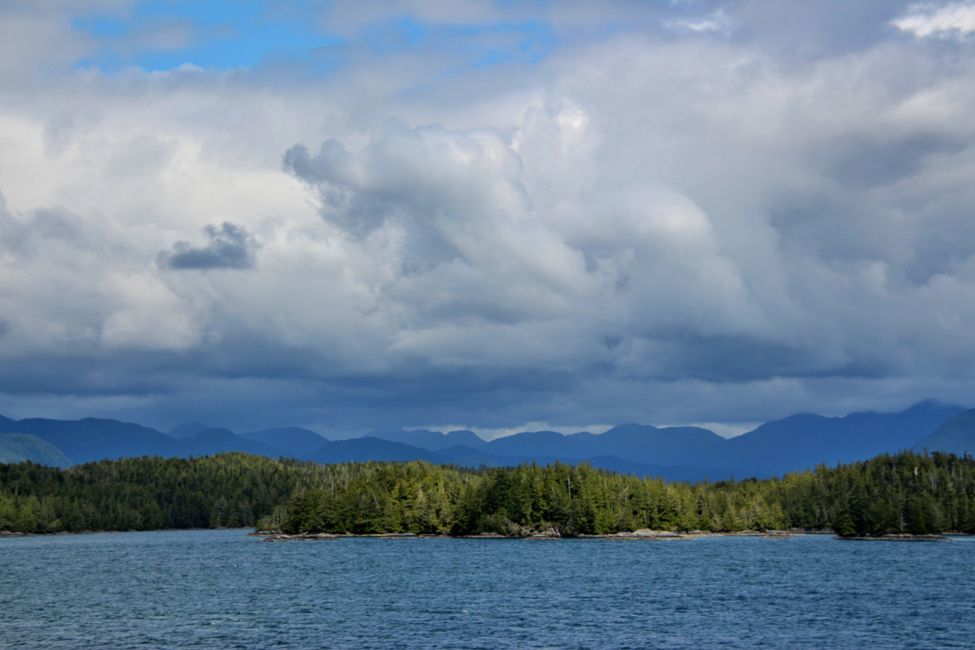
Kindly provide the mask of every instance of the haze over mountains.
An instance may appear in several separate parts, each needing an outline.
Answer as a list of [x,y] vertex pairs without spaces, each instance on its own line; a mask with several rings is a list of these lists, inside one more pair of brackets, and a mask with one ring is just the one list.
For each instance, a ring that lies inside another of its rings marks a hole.
[[640,475],[658,476],[671,480],[717,480],[734,477],[768,476],[873,457],[881,453],[910,449],[975,454],[975,411],[925,400],[899,413],[860,412],[837,418],[803,413],[764,424],[752,431],[729,440],[701,427],[659,427],[625,423],[600,434],[585,432],[567,435],[552,431],[527,431],[487,442],[468,430],[443,433],[427,430],[381,429],[360,438],[330,441],[309,429],[286,427],[241,432],[189,422],[166,433],[136,424],[93,418],[71,421],[37,418],[14,420],[0,416],[0,463],[28,460],[44,464],[63,465],[131,456],[189,457],[228,452],[242,452],[272,457],[287,457],[326,463],[375,460],[382,461],[421,460],[472,467],[513,465],[528,462],[587,462],[596,467]]

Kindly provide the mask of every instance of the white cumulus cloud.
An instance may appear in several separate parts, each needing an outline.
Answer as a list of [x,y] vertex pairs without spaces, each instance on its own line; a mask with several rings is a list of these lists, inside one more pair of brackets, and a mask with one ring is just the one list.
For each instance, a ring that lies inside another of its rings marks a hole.
[[910,33],[919,38],[933,37],[942,38],[956,38],[968,36],[975,32],[975,4],[967,3],[952,3],[944,6],[930,5],[922,5],[916,6],[906,14],[892,22],[899,30]]

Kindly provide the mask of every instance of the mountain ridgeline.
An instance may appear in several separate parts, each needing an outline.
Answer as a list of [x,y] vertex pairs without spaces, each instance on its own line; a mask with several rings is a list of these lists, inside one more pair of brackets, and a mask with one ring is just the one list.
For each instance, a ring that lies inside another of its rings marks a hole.
[[25,460],[57,466],[139,456],[186,458],[236,451],[271,458],[288,458],[329,464],[366,461],[419,461],[463,467],[501,467],[532,463],[587,463],[596,468],[679,481],[724,480],[739,477],[771,477],[824,465],[853,462],[903,450],[975,453],[975,411],[925,400],[900,413],[855,413],[842,417],[801,414],[770,422],[729,440],[701,427],[658,427],[636,424],[619,425],[599,435],[586,432],[566,435],[552,431],[527,431],[487,442],[466,429],[444,433],[427,430],[379,429],[361,438],[329,440],[308,429],[288,427],[239,432],[195,422],[184,424],[166,433],[145,426],[111,420],[89,418],[73,421],[36,418],[19,420],[0,417],[0,459],[10,462]]
[[39,464],[57,467],[68,467],[72,462],[56,447],[50,443],[36,436],[25,434],[7,433],[0,435],[0,463],[14,463],[28,460]]
[[724,532],[777,529],[833,530],[842,536],[975,532],[975,460],[951,455],[904,452],[895,456],[883,455],[869,461],[787,475],[783,478],[689,484],[612,473],[589,466],[559,463],[473,470],[414,461],[403,463],[362,463],[325,465],[234,453],[186,460],[144,457],[92,463],[61,469],[26,463],[0,465],[0,530],[35,533],[71,531],[252,526],[288,533],[374,534],[397,533],[456,535],[498,534],[517,538],[540,533],[568,537],[640,530]]

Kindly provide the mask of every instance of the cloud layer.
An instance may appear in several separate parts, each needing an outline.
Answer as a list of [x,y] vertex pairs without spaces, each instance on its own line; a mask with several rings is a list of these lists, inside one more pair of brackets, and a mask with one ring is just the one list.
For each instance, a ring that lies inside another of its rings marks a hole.
[[[308,58],[228,70],[195,60],[168,70],[112,69],[16,56],[0,69],[0,190],[0,410],[12,415],[123,415],[165,425],[192,418],[234,425],[300,423],[339,433],[383,425],[464,425],[500,429],[538,420],[566,427],[633,420],[659,423],[756,421],[798,410],[841,412],[861,408],[896,408],[925,396],[965,402],[975,385],[975,66],[969,4],[692,2],[650,7],[625,3],[508,10],[481,3],[445,13],[440,3],[392,3],[380,14],[340,8],[314,17],[339,46],[310,51]],[[37,30],[65,31],[81,58],[98,56],[98,38],[74,32],[65,12],[16,4],[2,11]],[[124,17],[125,5],[96,8]]]

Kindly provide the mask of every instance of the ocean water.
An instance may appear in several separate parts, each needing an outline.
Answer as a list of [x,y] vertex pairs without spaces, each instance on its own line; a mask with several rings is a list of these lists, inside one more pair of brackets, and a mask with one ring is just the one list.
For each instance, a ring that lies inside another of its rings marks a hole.
[[100,534],[0,539],[0,648],[218,648],[502,648],[506,647],[627,648],[924,648],[975,647],[975,539],[961,538],[945,543],[844,542],[821,535],[780,539],[719,537],[684,541],[388,539],[342,539],[333,541],[265,543],[238,530]]

